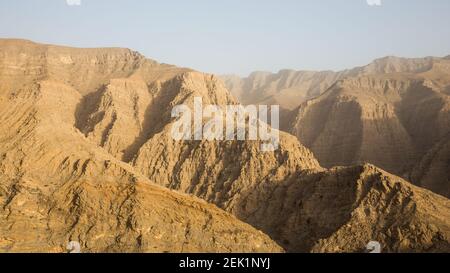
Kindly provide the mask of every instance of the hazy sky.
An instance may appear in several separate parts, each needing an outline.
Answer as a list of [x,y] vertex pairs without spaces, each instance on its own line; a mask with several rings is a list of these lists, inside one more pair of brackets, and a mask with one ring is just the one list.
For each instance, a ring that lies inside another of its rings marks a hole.
[[411,57],[421,57],[429,55],[442,56],[450,54],[450,0],[381,0],[382,6],[369,6],[366,0],[184,0],[81,0],[80,6],[71,6],[66,3],[78,0],[0,0],[0,37],[29,39],[39,42],[85,47],[115,46],[132,48],[157,61],[174,64],[212,73],[233,73],[245,75],[254,70],[277,71],[285,68],[319,70],[331,69],[338,70],[365,64],[376,58],[388,55]]

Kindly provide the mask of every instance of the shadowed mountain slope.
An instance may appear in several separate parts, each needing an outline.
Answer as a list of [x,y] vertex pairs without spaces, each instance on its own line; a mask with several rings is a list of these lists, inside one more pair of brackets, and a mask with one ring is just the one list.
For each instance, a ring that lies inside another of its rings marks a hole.
[[[415,251],[419,252],[450,251],[450,201],[369,165],[326,170],[321,167],[311,152],[292,135],[281,133],[279,149],[273,152],[261,152],[260,141],[174,141],[170,134],[175,120],[170,116],[173,106],[181,104],[192,105],[194,97],[202,97],[204,104],[228,105],[237,103],[217,77],[150,61],[131,51],[122,49],[86,50],[54,47],[50,53],[47,46],[21,41],[2,40],[0,44],[0,79],[2,83],[0,121],[4,129],[0,135],[0,181],[2,229],[0,244],[5,251],[28,250],[59,251],[67,240],[79,240],[88,251],[156,251],[187,252],[198,251],[217,252],[282,251],[268,237],[212,205],[199,201],[196,196],[221,208],[266,233],[286,250],[306,252],[361,251],[370,240],[379,240],[389,252]],[[72,60],[78,74],[58,62],[54,65],[55,75],[30,67],[50,67],[48,56],[56,60],[67,58]],[[85,75],[85,81],[77,81],[77,75]],[[36,246],[25,245],[30,241],[39,242]],[[178,193],[159,187],[155,184],[174,190]],[[39,59],[43,51],[47,57]]]
[[[291,113],[290,120],[284,129],[296,135],[305,146],[309,147],[322,165],[326,167],[348,165],[369,162],[389,171],[444,195],[448,196],[447,190],[450,186],[447,175],[431,175],[434,165],[448,166],[444,156],[439,156],[432,159],[434,147],[447,140],[450,132],[450,97],[447,92],[450,85],[450,62],[445,59],[431,58],[423,59],[421,63],[417,60],[390,59],[386,58],[382,69],[374,64],[367,67],[364,71],[375,74],[367,76],[350,77],[339,81],[321,96],[304,103],[297,109]],[[423,183],[417,172],[430,173],[434,182]],[[422,161],[431,162],[422,164],[417,171],[416,167]],[[445,167],[441,172],[449,172]],[[428,188],[429,183],[436,185]]]
[[[267,236],[219,209],[196,198],[173,192],[155,185],[127,164],[116,159],[101,148],[88,141],[75,127],[77,106],[82,100],[82,93],[66,84],[46,79],[42,79],[2,95],[0,115],[1,132],[0,137],[0,252],[64,252],[68,242],[72,240],[81,242],[82,252],[278,252],[283,250]],[[23,67],[17,65],[14,72],[25,71]],[[2,54],[11,57],[11,52],[1,49]],[[108,56],[108,52],[99,51],[100,56]],[[126,59],[127,52],[122,57]]]

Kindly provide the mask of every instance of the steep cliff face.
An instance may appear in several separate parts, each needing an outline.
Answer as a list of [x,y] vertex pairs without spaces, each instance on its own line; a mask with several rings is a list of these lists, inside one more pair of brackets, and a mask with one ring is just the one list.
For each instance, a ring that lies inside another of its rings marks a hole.
[[[310,147],[321,163],[327,167],[349,165],[365,162],[370,162],[391,171],[402,172],[411,162],[414,153],[412,140],[397,114],[395,103],[400,100],[401,92],[409,88],[409,83],[400,81],[389,81],[367,78],[361,78],[357,80],[345,80],[337,84],[323,96],[305,103],[300,107],[292,130],[306,146]],[[389,94],[384,94],[387,85],[392,87]]]
[[[422,58],[402,58],[390,56],[384,58],[380,58],[365,66],[355,68],[336,72],[332,71],[306,71],[282,70],[277,73],[263,72],[253,72],[247,77],[243,78],[233,75],[225,75],[221,76],[230,92],[243,104],[277,104],[287,110],[293,110],[306,101],[318,97],[339,81],[351,77],[355,77],[386,74],[413,74],[426,73],[432,71],[434,74],[433,79],[438,80],[435,73],[440,68],[441,71],[447,71],[443,73],[448,80],[448,62],[442,61],[449,59],[432,57]],[[448,83],[446,89],[448,94]]]
[[[174,141],[171,135],[171,129],[175,120],[171,116],[172,106],[184,104],[193,106],[194,97],[202,97],[204,105],[232,105],[236,103],[216,77],[194,72],[187,72],[168,81],[152,83],[147,91],[139,86],[120,88],[120,92],[112,95],[111,85],[107,87],[88,123],[88,128],[84,130],[90,138],[109,152],[134,166],[135,169],[160,185],[196,195],[220,206],[232,209],[232,201],[242,191],[266,177],[279,179],[300,169],[320,169],[318,162],[307,149],[301,146],[293,136],[281,132],[281,148],[274,153],[261,152],[260,141]],[[95,125],[89,126],[90,121],[96,121]],[[140,102],[145,104],[138,107]]]
[[247,105],[251,104],[270,105],[280,105],[283,109],[292,110],[299,106],[303,102],[307,100],[318,96],[324,92],[338,80],[348,73],[347,71],[340,72],[324,71],[322,72],[306,71],[282,70],[275,74],[267,72],[255,72],[246,78],[241,78],[237,76],[229,75],[220,76],[224,81],[227,88],[238,99],[240,103]]
[[427,153],[413,169],[411,176],[412,181],[416,181],[419,186],[426,188],[443,195],[444,196],[450,197],[450,135],[448,135],[427,152]]
[[2,75],[1,79],[3,82],[20,86],[39,81],[43,79],[54,80],[76,88],[80,93],[85,94],[97,89],[111,78],[131,76],[138,67],[146,65],[151,66],[156,64],[155,62],[146,60],[142,55],[127,49],[89,49],[85,50],[37,44],[27,41],[2,39],[0,42],[1,47],[0,54],[0,59]]
[[64,252],[67,244],[72,240],[80,242],[83,252],[271,252],[278,252],[283,250],[267,236],[215,207],[193,197],[182,195],[157,186],[127,164],[117,159],[87,139],[75,128],[77,107],[82,99],[82,94],[66,84],[49,80],[42,80],[10,93],[1,101],[0,122],[2,128],[0,136],[0,231],[0,252]]
[[[430,150],[450,133],[450,98],[446,92],[450,83],[450,63],[444,59],[428,58],[421,61],[415,59],[409,60],[394,58],[387,58],[378,61],[364,68],[361,73],[381,73],[368,76],[350,77],[339,81],[322,95],[303,104],[290,114],[290,122],[284,129],[296,135],[304,145],[311,149],[322,165],[326,167],[349,165],[365,162],[370,162],[391,172],[412,180],[418,185],[422,185],[418,176],[411,175],[415,167]],[[449,188],[446,176],[435,177],[442,188]],[[437,193],[445,194],[446,189]]]
[[[150,85],[149,91],[153,98],[148,108],[149,117],[141,126],[141,131],[131,130],[137,138],[126,159],[140,172],[163,186],[198,196],[232,213],[241,219],[263,230],[289,251],[360,251],[369,240],[381,240],[386,246],[386,251],[443,251],[447,249],[448,229],[430,230],[428,226],[448,225],[444,217],[435,223],[433,218],[412,217],[396,222],[391,220],[401,214],[400,202],[391,206],[392,198],[405,199],[420,189],[411,186],[403,180],[387,174],[371,166],[365,166],[327,171],[322,169],[309,151],[299,144],[292,136],[282,133],[280,149],[273,153],[262,153],[257,142],[225,142],[191,141],[179,142],[173,141],[170,132],[174,120],[169,116],[172,106],[181,104],[192,105],[193,97],[202,97],[205,104],[223,105],[236,103],[216,78],[195,72],[188,72],[167,82]],[[118,129],[116,135],[111,128],[121,128],[119,115],[110,127],[110,122],[98,122],[95,127],[98,135],[107,135],[106,142],[119,137],[123,129]],[[365,222],[364,213],[354,220],[351,215],[371,210],[375,219],[384,219],[376,226],[373,221]],[[340,236],[340,242],[333,241],[332,245],[323,245],[327,240],[331,240],[335,232],[339,233],[347,224],[352,231]],[[410,223],[417,224],[428,237],[424,238],[407,228]],[[101,102],[95,115],[109,109],[120,109],[119,105],[104,108],[105,104]],[[449,210],[448,200],[437,199],[443,211]],[[390,82],[398,90],[409,86],[406,82]],[[354,113],[345,109],[339,119],[351,118]],[[120,103],[131,109],[127,95],[123,95]],[[410,243],[400,235],[405,233],[419,243]],[[373,202],[361,203],[364,198],[384,201],[378,205]],[[391,114],[385,110],[374,108],[379,116]],[[114,155],[115,150],[108,145],[102,145]],[[383,230],[390,230],[396,234],[386,235]],[[347,147],[354,146],[354,141],[350,139]],[[378,184],[385,183],[385,188],[374,187]],[[371,88],[382,83],[370,82]],[[377,117],[367,112],[367,118]],[[122,88],[122,94],[128,94],[127,90]],[[415,207],[415,201],[411,201],[410,207]],[[350,119],[349,127],[356,122]],[[355,233],[357,229],[363,226],[362,231]],[[400,98],[395,92],[390,96]],[[362,111],[356,104],[355,111]],[[118,111],[121,115],[130,112]],[[322,183],[323,187],[315,187]],[[302,206],[306,203],[307,210]],[[423,201],[418,197],[417,202]]]
[[[228,105],[237,103],[217,77],[144,60],[124,76],[122,68],[136,65],[133,58],[100,77],[93,74],[90,83],[71,83],[44,74],[42,78],[25,81],[19,86],[15,77],[5,76],[14,63],[0,64],[0,77],[7,87],[0,97],[0,123],[3,129],[0,134],[0,215],[2,219],[0,241],[1,251],[60,251],[69,240],[80,241],[85,251],[212,252],[275,252],[283,250],[267,236],[236,219],[240,219],[265,232],[287,251],[313,251],[322,252],[341,251],[358,252],[371,240],[380,240],[387,251],[449,251],[450,204],[449,200],[413,186],[370,165],[327,170],[322,168],[310,151],[299,143],[295,136],[281,132],[279,149],[273,152],[261,152],[260,141],[175,141],[170,134],[175,120],[171,115],[172,107],[181,104],[192,105],[194,97],[201,97],[204,104]],[[54,48],[54,51],[84,56],[81,49]],[[107,49],[101,66],[115,67]],[[80,75],[88,74],[100,68],[80,65]],[[20,46],[28,49],[46,47],[24,42]],[[343,117],[361,109],[355,105],[351,110],[341,110]],[[4,55],[12,61],[14,50],[8,49]],[[70,74],[65,67],[58,65],[61,75]],[[22,62],[28,63],[36,57],[30,53]],[[217,205],[230,215],[205,201]],[[195,195],[204,201],[183,194]]]
[[118,48],[102,48],[84,49],[38,44],[24,40],[0,39],[0,80],[4,83],[0,89],[1,93],[8,92],[10,88],[17,89],[42,80],[52,80],[73,87],[83,96],[99,90],[109,83],[111,79],[132,78],[143,79],[147,82],[156,79],[171,78],[183,71],[189,71],[189,69],[179,68],[170,65],[160,64],[155,61],[146,58],[137,52],[128,49]]
[[440,58],[431,57],[419,58],[404,58],[392,56],[388,56],[383,58],[378,59],[369,64],[365,66],[353,69],[353,74],[358,76],[372,74],[380,74],[403,73],[414,73],[412,74],[420,73],[428,71],[433,68],[434,65],[441,62]]

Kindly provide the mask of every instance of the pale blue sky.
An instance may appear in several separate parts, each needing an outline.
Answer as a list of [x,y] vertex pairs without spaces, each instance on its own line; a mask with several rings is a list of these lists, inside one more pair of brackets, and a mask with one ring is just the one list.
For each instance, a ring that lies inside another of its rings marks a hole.
[[450,0],[382,0],[382,7],[369,6],[365,0],[185,0],[82,0],[81,6],[68,6],[65,0],[0,0],[0,37],[29,39],[39,42],[85,47],[115,46],[132,48],[157,61],[193,68],[201,71],[220,74],[231,73],[245,75],[254,70],[278,71],[285,68],[319,70],[331,69],[338,70],[365,64],[376,58],[388,55],[394,55],[407,57],[442,56],[450,54]]

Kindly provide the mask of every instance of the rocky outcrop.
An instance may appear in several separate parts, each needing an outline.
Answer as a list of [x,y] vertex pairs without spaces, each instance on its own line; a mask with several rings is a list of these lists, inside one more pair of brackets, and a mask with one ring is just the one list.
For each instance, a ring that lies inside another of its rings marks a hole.
[[450,232],[448,221],[450,204],[449,200],[413,186],[402,179],[391,175],[371,165],[360,165],[362,166],[336,168],[322,172],[303,172],[292,175],[279,184],[268,181],[242,195],[240,209],[235,214],[255,226],[259,226],[281,244],[284,248],[294,252],[363,252],[368,241],[379,241],[383,247],[383,252],[448,252],[450,248],[449,240]]

